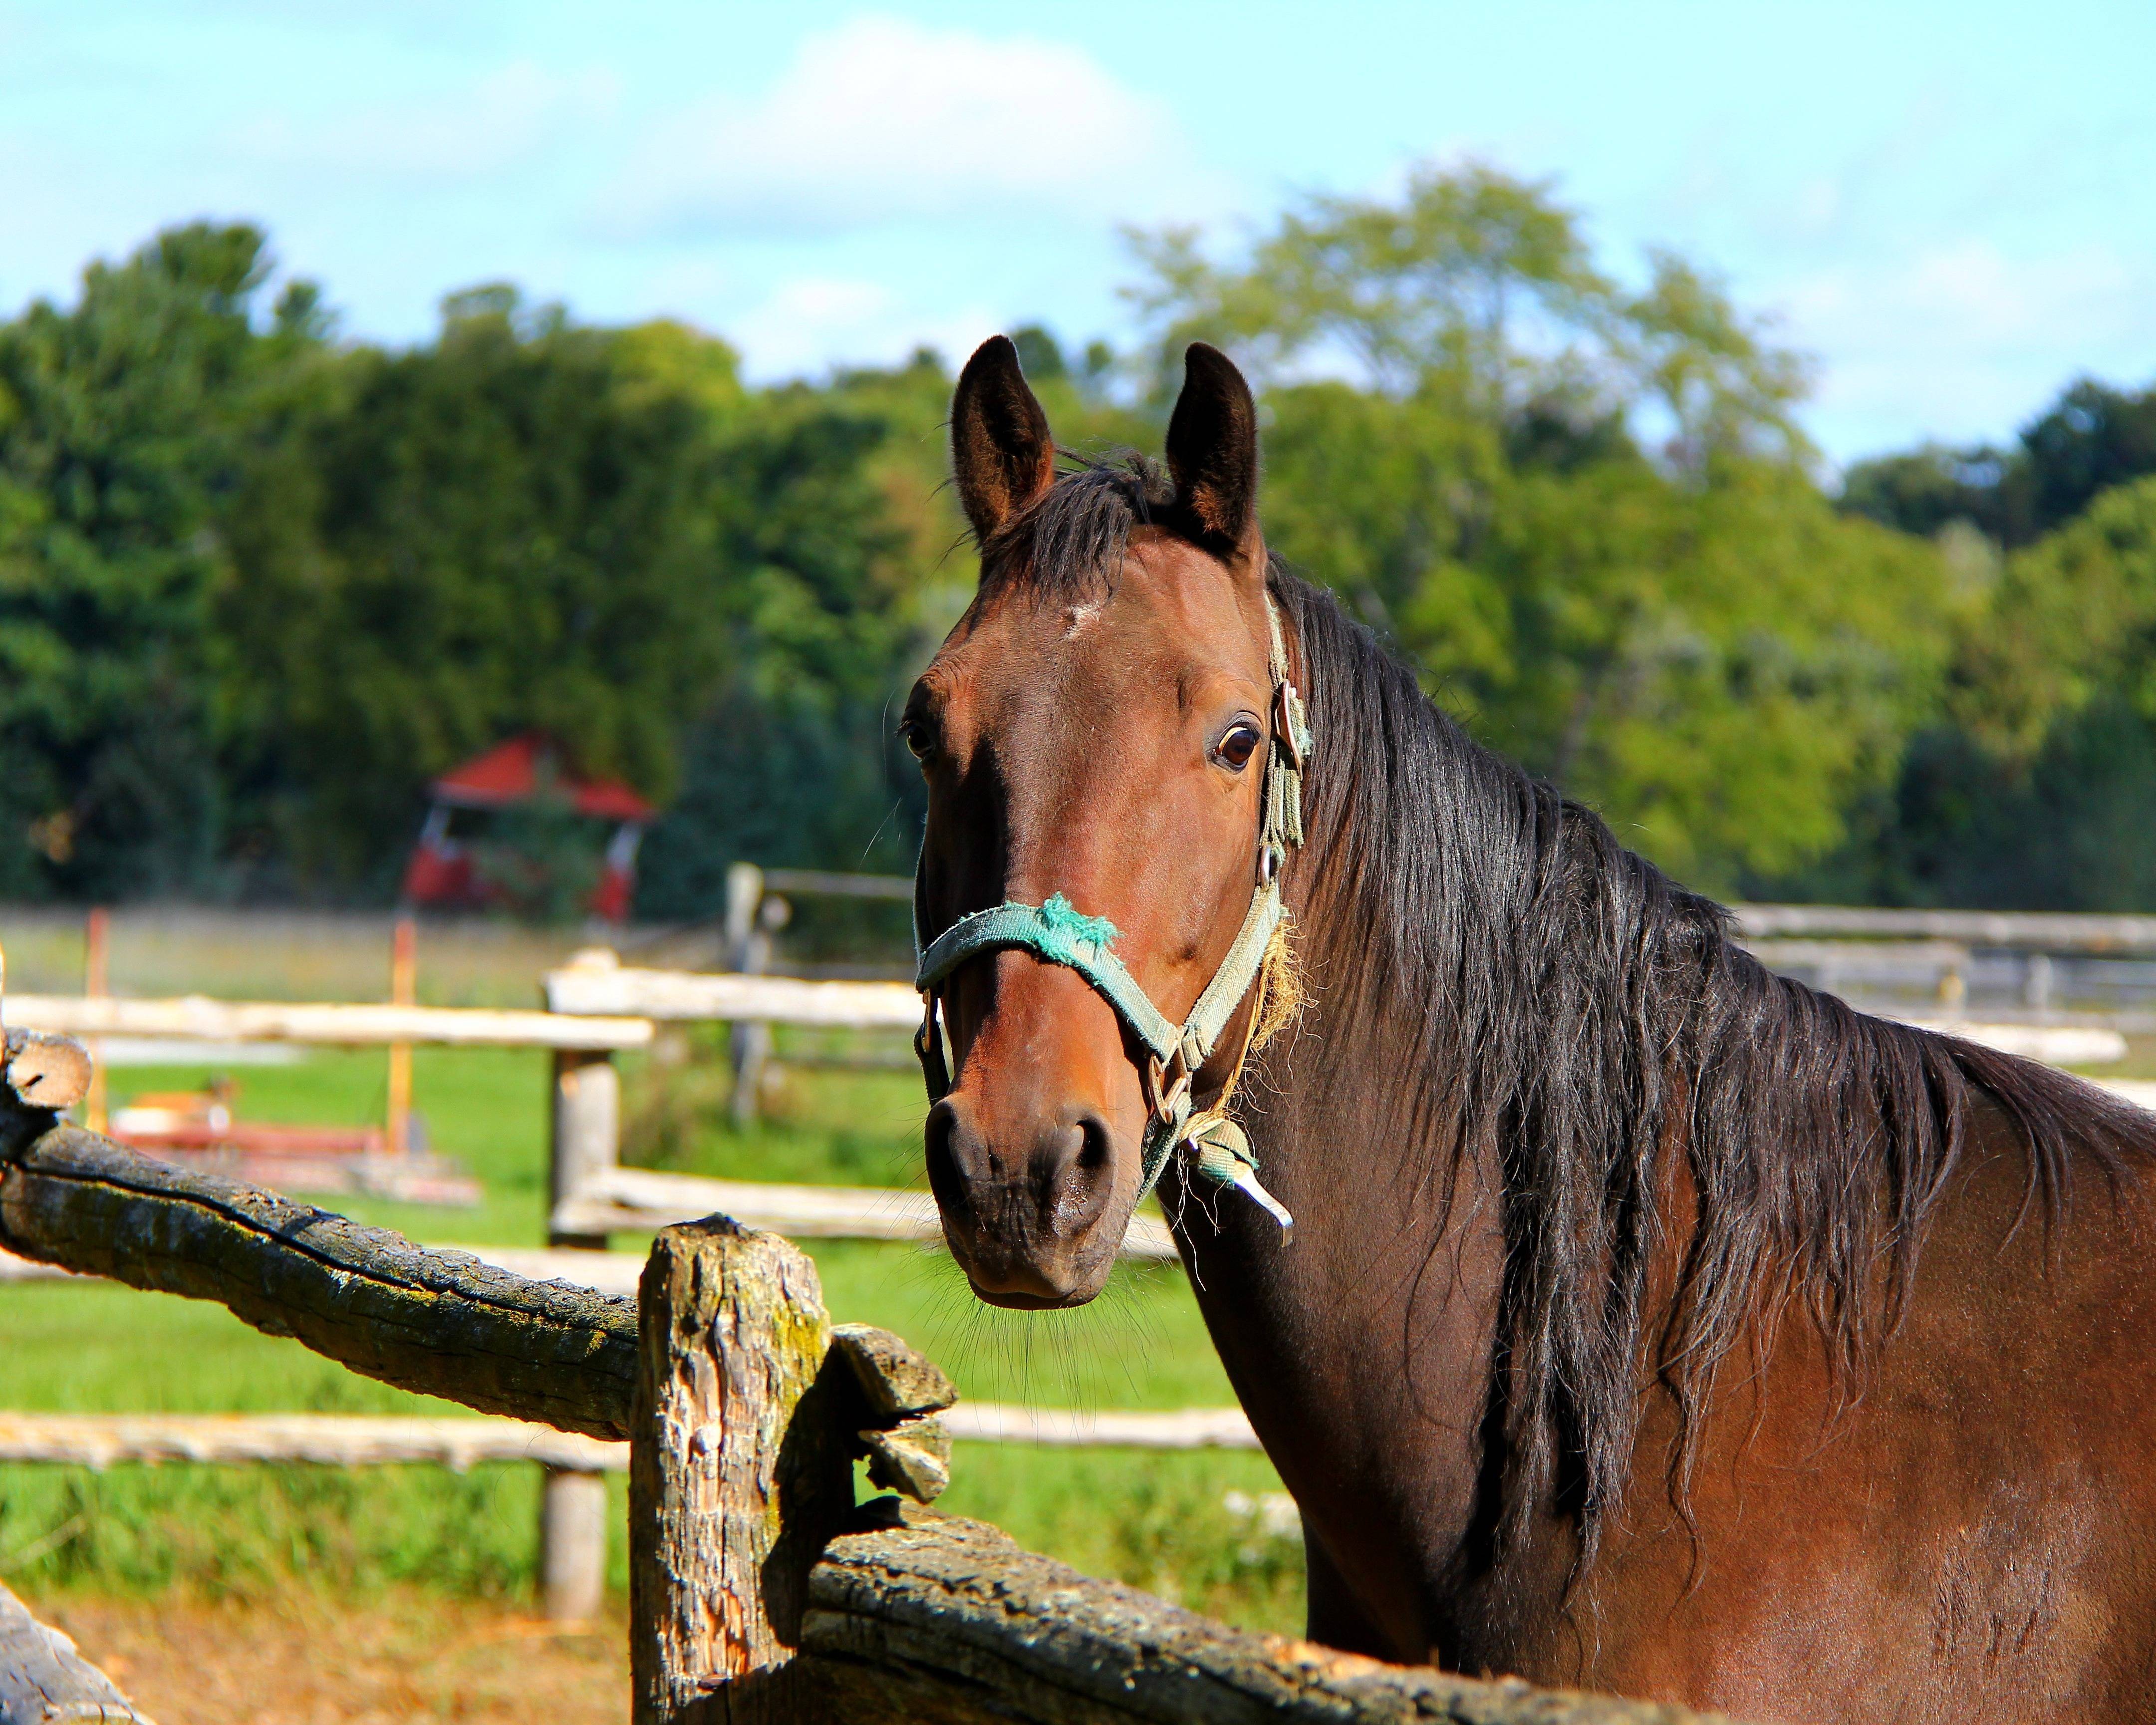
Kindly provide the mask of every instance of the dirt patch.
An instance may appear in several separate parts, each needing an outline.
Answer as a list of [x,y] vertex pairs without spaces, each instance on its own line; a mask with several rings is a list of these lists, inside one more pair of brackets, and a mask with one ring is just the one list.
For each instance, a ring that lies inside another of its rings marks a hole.
[[463,1725],[524,1725],[540,1717],[557,1725],[620,1725],[629,1710],[625,1627],[617,1614],[586,1632],[567,1633],[528,1615],[466,1602],[413,1594],[348,1608],[316,1599],[281,1601],[274,1605],[51,1598],[26,1601],[43,1620],[63,1628],[158,1725],[412,1725],[439,1721]]

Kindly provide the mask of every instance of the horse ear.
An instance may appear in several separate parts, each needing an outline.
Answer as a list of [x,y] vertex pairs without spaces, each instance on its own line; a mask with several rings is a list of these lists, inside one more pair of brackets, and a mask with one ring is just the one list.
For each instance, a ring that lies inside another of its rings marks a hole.
[[978,542],[985,542],[1010,518],[1046,491],[1053,483],[1055,449],[1045,414],[1024,377],[1014,345],[998,334],[984,342],[970,358],[957,381],[952,412],[952,440],[954,470],[960,500]]
[[1186,377],[1168,430],[1166,451],[1179,504],[1190,513],[1203,532],[1240,545],[1254,524],[1258,477],[1257,418],[1250,390],[1239,369],[1218,348],[1196,341],[1186,352]]

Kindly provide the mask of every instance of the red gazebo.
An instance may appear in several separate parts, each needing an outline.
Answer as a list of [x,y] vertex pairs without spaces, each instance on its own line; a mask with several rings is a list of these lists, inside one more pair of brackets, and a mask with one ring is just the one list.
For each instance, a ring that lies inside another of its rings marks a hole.
[[467,845],[452,834],[453,816],[459,809],[496,811],[530,803],[543,793],[567,798],[578,814],[615,824],[589,907],[595,916],[615,922],[626,921],[634,896],[635,855],[644,825],[656,810],[619,781],[583,778],[570,770],[556,743],[543,733],[531,731],[507,740],[432,783],[430,809],[406,870],[402,896],[412,904],[467,908],[484,907],[498,895],[478,869]]

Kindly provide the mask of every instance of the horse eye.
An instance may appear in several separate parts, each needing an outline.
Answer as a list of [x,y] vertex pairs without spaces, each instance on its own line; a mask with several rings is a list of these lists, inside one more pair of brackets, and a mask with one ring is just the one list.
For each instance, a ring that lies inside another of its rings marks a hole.
[[901,737],[910,753],[918,761],[925,762],[933,752],[933,741],[927,728],[917,721],[908,719],[899,726]]
[[1255,722],[1248,719],[1240,719],[1233,724],[1216,745],[1214,752],[1215,758],[1234,771],[1240,772],[1245,768],[1263,740],[1262,732]]

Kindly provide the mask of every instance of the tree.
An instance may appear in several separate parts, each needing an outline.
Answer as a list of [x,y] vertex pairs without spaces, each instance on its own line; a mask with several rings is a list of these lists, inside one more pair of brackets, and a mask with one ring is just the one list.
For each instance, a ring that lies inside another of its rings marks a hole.
[[1841,503],[1844,511],[1928,537],[1955,521],[1969,522],[2005,549],[2023,547],[2075,518],[2106,490],[2156,472],[2156,387],[2133,395],[2084,377],[2070,385],[2051,407],[2024,429],[2011,449],[1980,445],[1958,449],[1934,444],[1852,465],[1845,477]]
[[1173,395],[1185,342],[1200,337],[1227,345],[1266,383],[1347,362],[1362,382],[1397,398],[1421,395],[1491,424],[1536,411],[1589,426],[1618,413],[1669,432],[1671,457],[1696,468],[1718,453],[1802,451],[1791,411],[1804,390],[1807,368],[1794,356],[1770,347],[1707,277],[1671,252],[1651,254],[1646,289],[1630,293],[1597,268],[1573,213],[1555,203],[1548,187],[1471,164],[1419,171],[1398,203],[1319,197],[1286,216],[1240,270],[1209,262],[1192,228],[1131,234],[1146,280],[1128,291],[1132,305],[1157,326],[1152,362],[1157,393]]
[[1758,883],[1765,892],[1862,901],[2093,911],[2143,910],[2156,903],[2156,857],[2147,840],[2156,822],[2156,476],[2107,490],[2070,523],[2009,557],[1991,582],[1969,590],[1958,618],[1942,706],[1912,739],[1892,781],[1861,799],[1852,812],[1851,840],[1812,870]]
[[670,788],[680,716],[709,696],[726,659],[716,449],[721,427],[744,403],[726,349],[681,331],[583,331],[548,308],[526,309],[510,289],[489,287],[450,296],[438,341],[406,353],[354,352],[338,389],[317,394],[298,430],[297,474],[266,463],[238,511],[235,540],[245,548],[224,619],[250,685],[263,691],[261,728],[280,840],[303,871],[345,886],[386,882],[410,839],[427,779],[516,731],[537,728],[558,738],[583,771],[620,775],[653,793]]
[[2079,518],[2007,560],[2003,573],[1964,635],[1955,666],[1949,710],[1963,728],[2002,755],[2026,762],[2061,720],[2106,698],[2156,721],[2156,476],[2104,491]]
[[218,698],[225,648],[214,627],[215,608],[232,572],[218,516],[238,479],[249,410],[270,363],[290,348],[265,352],[249,325],[252,304],[269,268],[262,234],[251,227],[199,224],[166,231],[117,266],[90,265],[72,311],[40,301],[0,331],[0,751],[9,764],[0,793],[0,890],[24,894],[58,890],[100,896],[203,890],[220,846],[229,715]]
[[1948,593],[1943,559],[1926,546],[1836,517],[1809,477],[1810,449],[1792,418],[1808,374],[1698,270],[1667,252],[1650,255],[1645,287],[1630,290],[1597,266],[1575,218],[1539,187],[1474,166],[1416,174],[1398,203],[1320,198],[1285,218],[1238,268],[1209,261],[1188,229],[1137,237],[1148,279],[1132,296],[1156,327],[1150,362],[1160,394],[1189,338],[1224,341],[1265,384],[1267,532],[1289,561],[1333,587],[1420,665],[1434,693],[1489,740],[1594,804],[1661,861],[1708,885],[1729,886],[1746,870],[1785,869],[1835,846],[1850,799],[1890,777],[1904,737],[1930,710],[1945,655]]

